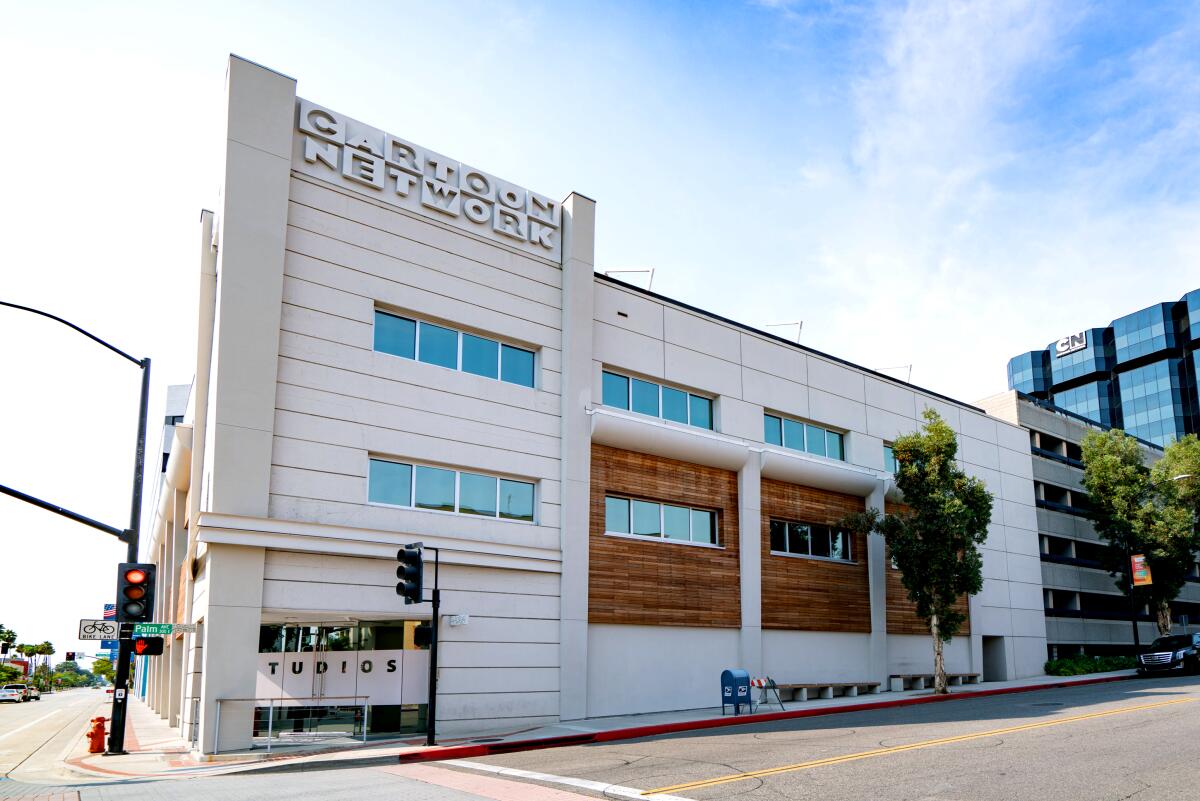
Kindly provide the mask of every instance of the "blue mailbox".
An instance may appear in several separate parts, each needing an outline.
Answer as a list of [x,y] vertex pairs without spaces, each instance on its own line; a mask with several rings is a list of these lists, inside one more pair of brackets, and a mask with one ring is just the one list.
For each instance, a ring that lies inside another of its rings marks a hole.
[[750,686],[750,678],[748,672],[742,669],[727,669],[721,673],[722,714],[725,714],[725,706],[734,705],[734,716],[738,715],[740,706],[745,705],[748,709],[751,705]]

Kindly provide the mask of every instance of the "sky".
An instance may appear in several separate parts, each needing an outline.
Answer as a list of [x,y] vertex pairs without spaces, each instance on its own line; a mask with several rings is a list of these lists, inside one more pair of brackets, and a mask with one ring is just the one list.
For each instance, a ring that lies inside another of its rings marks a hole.
[[[158,450],[166,385],[191,382],[194,367],[200,209],[220,209],[224,73],[231,52],[297,78],[299,95],[554,198],[576,191],[597,200],[597,270],[654,270],[653,290],[756,327],[803,321],[801,343],[968,402],[1004,390],[1008,358],[1200,286],[1200,7],[1190,3],[912,1],[908,2],[460,2],[28,3],[0,0],[4,166],[0,183],[0,299],[52,311],[153,364],[148,451]],[[0,482],[122,528],[128,523],[139,377],[137,367],[50,321],[0,307]],[[78,619],[96,616],[111,597],[124,546],[106,535],[0,495],[0,620],[27,641],[95,654],[74,637]]]

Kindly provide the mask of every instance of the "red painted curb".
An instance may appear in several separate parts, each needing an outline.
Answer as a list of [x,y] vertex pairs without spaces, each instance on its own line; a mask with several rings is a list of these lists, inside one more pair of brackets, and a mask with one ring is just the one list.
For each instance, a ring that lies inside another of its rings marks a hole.
[[429,748],[398,755],[399,763],[408,763],[479,757],[516,752],[622,740],[689,731],[864,711],[1051,689],[1113,682],[1134,678],[1135,674],[1065,681],[1043,684],[981,690],[945,695],[934,695],[861,703],[842,706],[795,710],[631,727],[566,736],[491,743]]

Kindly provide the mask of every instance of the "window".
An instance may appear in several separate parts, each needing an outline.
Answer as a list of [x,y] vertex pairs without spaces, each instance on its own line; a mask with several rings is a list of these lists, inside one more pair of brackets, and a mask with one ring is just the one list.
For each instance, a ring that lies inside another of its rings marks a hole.
[[844,434],[818,426],[769,414],[764,414],[764,439],[766,443],[843,461],[845,460],[844,443]]
[[392,355],[415,360],[527,387],[535,387],[535,359],[532,351],[506,344],[487,338],[422,321],[418,321],[376,310],[375,315],[374,350]]
[[607,406],[628,410],[668,420],[711,430],[713,426],[712,413],[712,399],[644,380],[604,371],[602,382],[602,403]]
[[769,524],[771,553],[821,558],[842,561],[852,561],[849,534],[824,524],[816,524],[776,519],[771,519]]
[[530,522],[534,521],[534,483],[423,465],[416,465],[371,458],[369,464],[368,501],[374,503]]
[[717,516],[715,511],[611,496],[605,498],[605,532],[611,534],[620,534],[663,539],[680,542],[709,545],[719,545],[717,526]]
[[888,444],[883,444],[883,462],[885,471],[894,474],[898,473],[898,464],[892,446]]

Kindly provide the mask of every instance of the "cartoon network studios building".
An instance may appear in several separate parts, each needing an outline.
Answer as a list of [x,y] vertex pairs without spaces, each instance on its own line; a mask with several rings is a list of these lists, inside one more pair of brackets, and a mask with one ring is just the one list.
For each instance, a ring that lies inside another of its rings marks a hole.
[[430,616],[429,604],[405,606],[395,592],[396,550],[414,540],[438,547],[443,598],[437,712],[439,734],[512,729],[559,720],[717,705],[720,671],[734,666],[784,682],[887,682],[889,674],[929,671],[931,643],[907,604],[880,537],[851,537],[833,525],[849,511],[888,507],[895,495],[886,460],[891,439],[916,428],[923,408],[936,408],[959,433],[962,464],[986,480],[997,501],[985,555],[985,590],[969,600],[970,626],[948,649],[949,669],[998,680],[1038,674],[1045,656],[1045,626],[1028,434],[979,410],[593,272],[595,202],[579,194],[552,199],[295,95],[295,80],[234,57],[228,72],[227,154],[221,211],[202,217],[198,360],[189,408],[175,436],[158,500],[149,557],[160,564],[159,620],[197,623],[150,663],[148,701],[206,752],[246,747],[269,728],[296,732],[339,716],[374,733],[424,729],[429,658],[414,629]]

